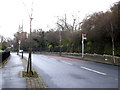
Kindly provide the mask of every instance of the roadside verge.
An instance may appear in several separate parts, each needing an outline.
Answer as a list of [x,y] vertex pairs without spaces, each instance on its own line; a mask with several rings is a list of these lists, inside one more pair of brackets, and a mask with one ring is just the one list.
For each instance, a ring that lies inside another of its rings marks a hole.
[[[39,74],[37,78],[30,77],[26,77],[27,88],[47,88],[48,87],[45,83],[40,75]],[[21,58],[24,68],[25,71],[27,71],[27,61],[23,56],[23,59]],[[32,69],[33,71],[37,71],[33,68]],[[22,76],[22,71],[21,73],[21,78]],[[20,55],[20,57],[21,57],[21,56]]]
[[[91,54],[86,54],[88,53],[84,54],[84,58],[82,58],[82,54],[80,53],[71,53],[63,52],[61,56],[64,57],[72,58],[82,60],[94,62],[99,63],[111,65],[120,66],[120,57],[115,56],[115,61],[114,63],[113,56],[109,55],[105,55]],[[59,52],[33,52],[36,53],[48,55],[50,55],[59,56]]]
[[98,61],[93,59],[91,59],[84,57],[85,58],[75,56],[63,55],[61,56],[63,57],[72,58],[82,60],[80,59],[87,61],[95,62],[98,63],[107,64],[111,65],[120,66],[120,64],[118,63],[116,64],[109,62]]

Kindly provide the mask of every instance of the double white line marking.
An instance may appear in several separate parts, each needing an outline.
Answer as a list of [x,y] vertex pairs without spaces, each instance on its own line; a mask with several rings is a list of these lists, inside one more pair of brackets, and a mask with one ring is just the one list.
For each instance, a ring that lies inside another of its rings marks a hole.
[[81,65],[81,68],[89,71],[97,73],[103,75],[108,75],[106,73],[100,72],[89,68],[83,67]]

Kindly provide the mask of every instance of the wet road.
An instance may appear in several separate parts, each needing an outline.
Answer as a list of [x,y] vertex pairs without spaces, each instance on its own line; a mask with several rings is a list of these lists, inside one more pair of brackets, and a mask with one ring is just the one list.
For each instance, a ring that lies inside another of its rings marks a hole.
[[[36,69],[40,76],[42,76],[43,80],[45,81],[49,88],[118,88],[118,67],[116,66],[102,64],[91,62],[84,61],[80,60],[67,58],[63,57],[56,56],[52,56],[37,54],[32,54],[32,57],[33,67]],[[29,54],[24,54],[24,56],[27,60],[28,55]]]

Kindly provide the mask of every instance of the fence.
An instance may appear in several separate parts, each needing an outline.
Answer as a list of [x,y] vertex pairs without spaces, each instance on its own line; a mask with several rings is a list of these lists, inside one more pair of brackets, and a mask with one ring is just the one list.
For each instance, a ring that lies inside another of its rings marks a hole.
[[5,51],[7,52],[0,52],[0,63],[1,63],[7,59],[10,55],[10,51]]

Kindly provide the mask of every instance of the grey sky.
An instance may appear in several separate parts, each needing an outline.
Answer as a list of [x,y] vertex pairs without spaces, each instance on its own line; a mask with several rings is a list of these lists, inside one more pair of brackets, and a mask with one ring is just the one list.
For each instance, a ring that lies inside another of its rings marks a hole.
[[[18,31],[18,27],[20,23],[21,25],[23,21],[24,28],[24,32],[25,31],[29,32],[29,18],[28,13],[32,12],[31,11],[32,1],[33,3],[33,17],[34,19],[32,23],[33,23],[33,25],[32,29],[43,28],[43,30],[47,30],[50,28],[54,28],[57,20],[56,16],[64,16],[65,12],[67,16],[68,23],[71,23],[72,21],[72,15],[76,15],[80,17],[79,21],[82,21],[83,18],[85,18],[85,16],[93,13],[96,12],[109,10],[110,6],[111,6],[116,2],[120,0],[0,0],[0,13],[1,11],[0,18],[0,35],[2,35],[6,37],[12,37],[13,39],[13,34]],[[23,3],[24,1],[24,5]]]

